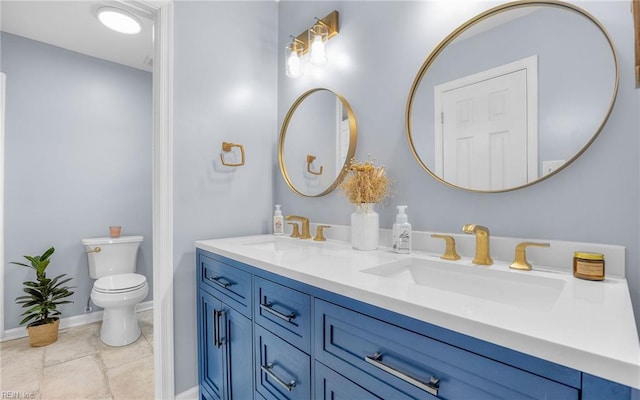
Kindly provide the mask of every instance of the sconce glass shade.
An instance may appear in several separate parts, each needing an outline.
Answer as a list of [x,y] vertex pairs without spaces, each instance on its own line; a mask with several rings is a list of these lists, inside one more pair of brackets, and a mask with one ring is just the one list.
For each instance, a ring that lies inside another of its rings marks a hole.
[[291,78],[298,78],[304,75],[302,58],[304,46],[301,44],[294,41],[289,44],[286,48],[285,55],[286,75]]
[[318,65],[325,64],[328,60],[326,54],[325,45],[328,39],[329,31],[328,27],[319,21],[313,27],[308,30],[308,41],[310,48],[310,54],[309,61],[313,64]]

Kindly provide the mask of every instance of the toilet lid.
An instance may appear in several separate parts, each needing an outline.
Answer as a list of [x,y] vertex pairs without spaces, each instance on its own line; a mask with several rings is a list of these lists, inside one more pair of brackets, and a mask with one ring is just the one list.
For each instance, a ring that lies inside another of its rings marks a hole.
[[146,285],[146,278],[144,275],[132,273],[128,273],[124,274],[121,274],[103,277],[99,279],[95,282],[93,287],[95,291],[106,293],[115,293],[136,290]]

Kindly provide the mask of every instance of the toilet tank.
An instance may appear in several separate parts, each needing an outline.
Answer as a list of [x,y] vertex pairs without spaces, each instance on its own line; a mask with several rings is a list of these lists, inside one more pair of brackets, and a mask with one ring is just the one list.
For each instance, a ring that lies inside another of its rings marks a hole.
[[135,272],[138,248],[143,240],[143,236],[122,236],[118,238],[105,237],[81,239],[88,257],[89,274],[91,278],[97,279],[105,276]]

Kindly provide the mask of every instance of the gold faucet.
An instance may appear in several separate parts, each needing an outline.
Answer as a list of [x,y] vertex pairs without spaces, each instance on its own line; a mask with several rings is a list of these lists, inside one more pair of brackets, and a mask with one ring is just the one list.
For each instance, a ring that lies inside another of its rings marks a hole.
[[300,221],[301,223],[301,227],[302,231],[300,235],[300,239],[309,239],[313,236],[310,235],[309,226],[309,219],[305,217],[292,215],[288,215],[290,216],[286,216],[286,220],[289,221]]
[[463,233],[474,234],[476,238],[476,251],[475,256],[472,262],[478,265],[492,265],[493,261],[490,255],[490,236],[489,229],[481,225],[469,224],[465,224],[462,228]]
[[550,247],[550,243],[526,242],[521,242],[516,246],[515,253],[515,259],[510,266],[511,269],[523,270],[527,271],[532,269],[532,265],[527,261],[526,256],[526,248],[530,246],[541,247]]
[[455,246],[455,240],[452,236],[436,234],[431,235],[432,238],[443,239],[445,240],[445,253],[439,258],[447,260],[459,260],[461,257],[457,254]]
[[295,238],[300,238],[299,226],[297,223],[293,222],[288,222],[288,224],[292,226],[292,233],[290,236],[290,237]]
[[312,239],[315,241],[326,241],[326,239],[323,233],[325,228],[329,228],[332,226],[328,225],[317,225],[316,232],[316,236]]

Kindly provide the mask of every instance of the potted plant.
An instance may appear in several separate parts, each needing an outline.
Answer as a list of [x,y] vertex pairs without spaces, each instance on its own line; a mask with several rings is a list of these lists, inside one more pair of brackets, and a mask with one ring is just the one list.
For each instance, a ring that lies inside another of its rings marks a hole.
[[16,303],[21,304],[23,308],[28,308],[20,315],[25,316],[19,325],[32,321],[27,326],[30,345],[34,347],[44,346],[56,342],[58,337],[59,319],[61,313],[57,308],[61,304],[73,303],[66,299],[74,293],[69,286],[64,285],[73,278],[65,278],[66,274],[62,274],[51,279],[46,277],[46,269],[50,262],[50,258],[55,250],[53,246],[40,255],[23,257],[31,263],[10,262],[14,264],[33,269],[36,273],[36,280],[23,282],[25,295],[16,298]]

